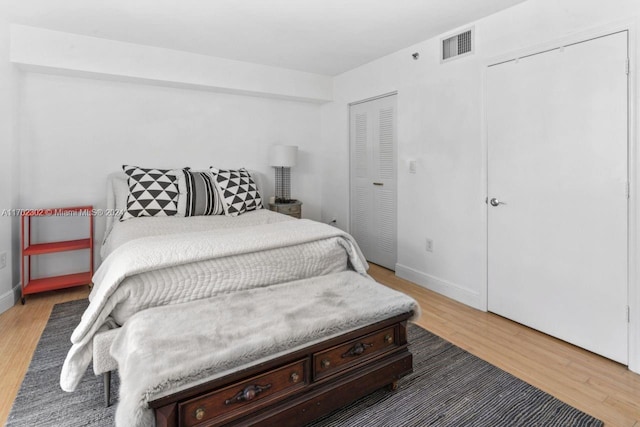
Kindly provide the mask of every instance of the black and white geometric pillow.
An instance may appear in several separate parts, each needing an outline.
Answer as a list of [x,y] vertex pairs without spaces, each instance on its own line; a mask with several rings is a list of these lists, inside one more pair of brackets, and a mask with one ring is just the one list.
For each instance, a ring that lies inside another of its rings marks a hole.
[[208,171],[191,171],[186,168],[183,171],[186,189],[185,194],[180,196],[186,198],[186,210],[183,216],[214,215],[220,215],[224,214],[224,208],[221,198],[216,189],[213,175]]
[[176,174],[174,170],[149,169],[140,168],[135,166],[123,165],[123,170],[128,176],[128,181],[129,193],[127,198],[126,209],[120,221],[137,217],[169,216],[173,216],[177,214],[178,210],[178,201],[179,193]]
[[216,186],[223,202],[225,215],[230,216],[237,216],[245,212],[260,209],[262,208],[262,200],[255,183],[248,171],[243,168],[236,170],[230,170],[218,169],[211,167],[210,169],[214,177]]

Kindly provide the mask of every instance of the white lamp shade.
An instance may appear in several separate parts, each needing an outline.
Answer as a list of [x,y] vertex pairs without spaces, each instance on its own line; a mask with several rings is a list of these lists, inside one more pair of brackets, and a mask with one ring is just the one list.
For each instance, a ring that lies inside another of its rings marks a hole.
[[283,145],[274,145],[270,147],[269,154],[269,165],[277,167],[291,167],[295,166],[297,157],[298,148],[297,146]]

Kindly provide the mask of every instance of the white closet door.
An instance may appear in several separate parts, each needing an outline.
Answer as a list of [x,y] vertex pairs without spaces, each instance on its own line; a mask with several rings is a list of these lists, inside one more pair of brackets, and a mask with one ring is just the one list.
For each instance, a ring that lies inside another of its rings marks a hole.
[[361,248],[367,260],[394,270],[397,257],[397,237],[396,154],[397,150],[396,111],[396,95],[352,105],[350,110],[351,208],[351,232]]
[[488,184],[488,291],[489,310],[622,363],[627,363],[627,163],[627,32],[622,32],[490,67],[487,72]]

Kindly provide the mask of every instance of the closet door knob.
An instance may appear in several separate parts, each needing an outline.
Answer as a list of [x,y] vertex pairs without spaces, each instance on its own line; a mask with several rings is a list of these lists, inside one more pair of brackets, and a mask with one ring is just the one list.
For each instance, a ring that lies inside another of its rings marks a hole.
[[506,205],[506,203],[504,202],[499,201],[497,198],[493,198],[489,200],[491,201],[490,202],[491,206],[498,207],[496,206],[502,205]]

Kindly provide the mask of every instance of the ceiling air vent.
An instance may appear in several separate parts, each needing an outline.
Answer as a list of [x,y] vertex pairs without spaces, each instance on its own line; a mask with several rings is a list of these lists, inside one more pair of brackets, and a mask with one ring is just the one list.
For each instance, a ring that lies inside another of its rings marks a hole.
[[459,57],[474,53],[473,52],[474,43],[473,38],[473,28],[471,28],[453,36],[441,40],[441,62],[446,62]]

